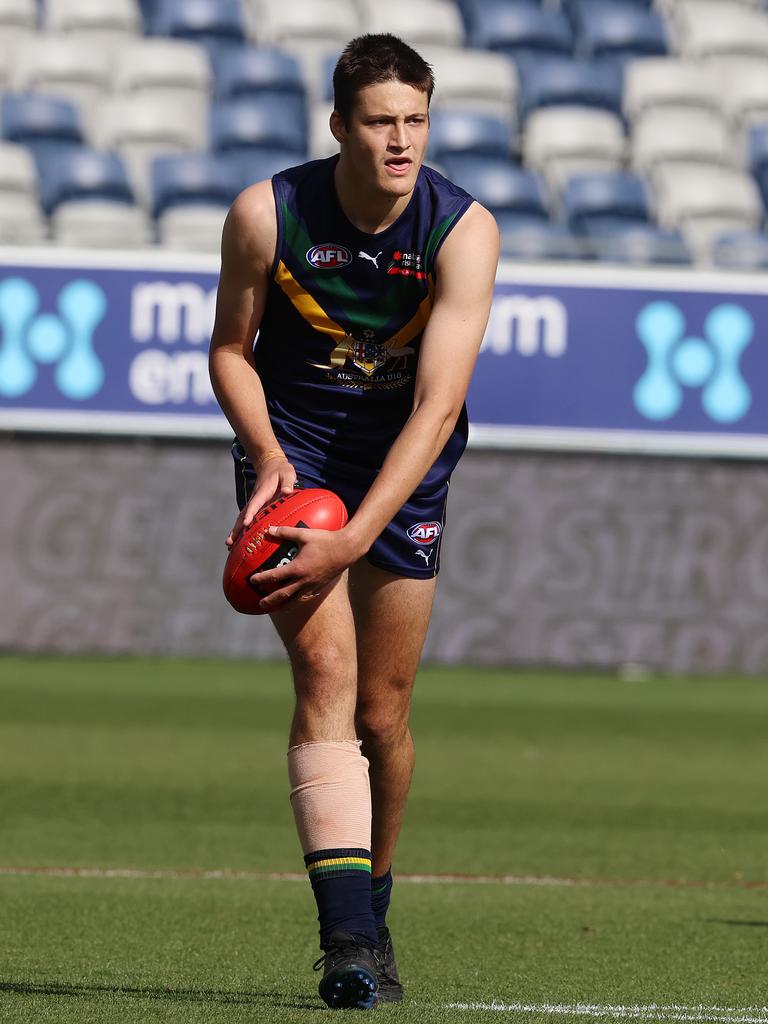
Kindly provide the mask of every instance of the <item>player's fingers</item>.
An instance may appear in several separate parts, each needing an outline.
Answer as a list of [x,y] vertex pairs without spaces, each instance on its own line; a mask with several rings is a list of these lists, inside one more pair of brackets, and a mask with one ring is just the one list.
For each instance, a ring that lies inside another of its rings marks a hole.
[[300,587],[299,583],[295,583],[274,591],[266,597],[262,599],[259,604],[260,610],[269,611],[274,607],[294,598],[299,593]]
[[308,535],[310,531],[305,527],[270,526],[267,532],[270,537],[276,540],[284,540],[304,543],[309,539]]
[[232,528],[225,541],[227,547],[232,547],[235,542],[242,531],[243,527],[244,513],[243,509],[238,516]]
[[284,495],[292,493],[296,484],[296,473],[294,468],[289,463],[280,473],[280,478],[279,483],[280,493]]

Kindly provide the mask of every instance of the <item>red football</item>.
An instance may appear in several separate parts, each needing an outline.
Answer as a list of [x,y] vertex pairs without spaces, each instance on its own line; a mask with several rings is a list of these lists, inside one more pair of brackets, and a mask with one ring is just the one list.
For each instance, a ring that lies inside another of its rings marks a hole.
[[[250,581],[253,573],[286,564],[298,554],[299,546],[291,541],[272,540],[265,534],[270,526],[284,526],[328,530],[339,530],[346,524],[348,517],[345,506],[338,496],[326,489],[308,488],[296,490],[263,508],[248,528],[242,532],[230,551],[224,568],[223,589],[228,601],[237,611],[247,614],[265,614],[264,610],[258,607],[259,601],[274,589]],[[269,610],[276,610],[282,603]]]

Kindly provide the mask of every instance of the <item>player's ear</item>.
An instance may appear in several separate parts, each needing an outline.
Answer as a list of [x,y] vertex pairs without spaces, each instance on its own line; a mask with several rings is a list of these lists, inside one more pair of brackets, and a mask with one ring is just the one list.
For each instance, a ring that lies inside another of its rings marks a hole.
[[346,135],[346,127],[342,115],[335,109],[330,116],[329,124],[331,132],[337,142],[342,143]]

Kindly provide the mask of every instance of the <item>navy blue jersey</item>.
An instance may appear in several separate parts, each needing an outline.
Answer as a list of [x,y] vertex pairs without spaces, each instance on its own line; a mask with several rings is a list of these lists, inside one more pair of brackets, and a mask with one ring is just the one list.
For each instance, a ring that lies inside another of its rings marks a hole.
[[[275,434],[291,460],[301,466],[369,477],[377,471],[411,412],[421,338],[433,305],[436,259],[442,242],[473,201],[471,196],[433,170],[422,167],[411,199],[402,214],[387,229],[373,235],[359,230],[345,216],[335,191],[334,172],[338,156],[288,169],[272,178],[277,217],[277,246],[265,310],[254,355]],[[455,431],[423,482],[428,487],[448,478],[466,444],[467,416],[463,409]]]

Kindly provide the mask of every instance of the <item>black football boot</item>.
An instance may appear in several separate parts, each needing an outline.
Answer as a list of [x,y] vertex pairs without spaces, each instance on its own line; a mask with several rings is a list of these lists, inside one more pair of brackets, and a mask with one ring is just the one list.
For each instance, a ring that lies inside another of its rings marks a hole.
[[380,926],[378,930],[379,941],[375,951],[378,985],[378,998],[380,1002],[400,1002],[403,998],[403,988],[398,975],[391,936],[389,930],[386,926]]
[[321,997],[331,1009],[344,1009],[348,1008],[371,1009],[376,1005],[378,988],[377,975],[378,964],[372,949],[349,933],[335,930],[331,935],[327,944],[323,946],[324,954],[314,965],[315,970],[324,969],[318,990]]

